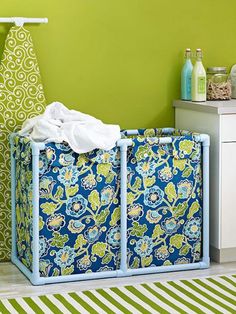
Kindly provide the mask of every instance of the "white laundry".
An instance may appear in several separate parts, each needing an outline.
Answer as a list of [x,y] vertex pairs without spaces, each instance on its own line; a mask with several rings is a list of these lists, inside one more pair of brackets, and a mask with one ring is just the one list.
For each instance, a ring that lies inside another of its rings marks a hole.
[[54,102],[46,107],[45,113],[25,121],[19,134],[23,136],[28,135],[33,141],[48,142],[53,142],[60,143],[64,141],[68,143],[73,150],[78,153],[85,153],[93,150],[97,148],[99,149],[110,150],[116,145],[116,141],[120,138],[120,127],[116,125],[105,124],[100,120],[86,114],[73,110],[69,110],[62,104],[58,102]]

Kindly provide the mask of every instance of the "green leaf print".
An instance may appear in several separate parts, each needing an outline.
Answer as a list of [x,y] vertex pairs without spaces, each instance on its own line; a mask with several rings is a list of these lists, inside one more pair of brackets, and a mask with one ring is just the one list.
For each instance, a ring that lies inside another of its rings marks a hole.
[[69,267],[62,268],[61,273],[62,277],[63,276],[71,275],[74,271],[74,266],[72,265]]
[[175,185],[171,182],[169,182],[165,188],[165,192],[167,196],[167,198],[169,202],[173,202],[177,197],[176,188],[175,190]]
[[170,245],[176,247],[174,248],[180,249],[182,247],[184,239],[184,235],[178,234],[175,235],[170,238]]
[[128,192],[127,195],[127,203],[128,205],[132,204],[135,198],[135,194],[131,193],[133,192]]
[[105,164],[101,163],[103,164],[98,164],[97,167],[97,173],[104,176],[105,177],[107,177],[111,168],[111,164]]
[[133,236],[142,237],[147,230],[148,229],[146,224],[141,225],[137,222],[132,222],[132,226],[130,234]]
[[98,191],[94,190],[93,190],[88,197],[88,199],[91,204],[92,209],[95,211],[100,207],[100,199]]
[[174,207],[173,211],[173,215],[177,218],[182,216],[184,215],[186,210],[187,210],[188,206],[187,202],[184,202],[179,204],[175,207]]
[[43,228],[45,223],[44,222],[42,217],[40,215],[39,220],[39,230],[40,232]]
[[153,231],[152,236],[153,239],[158,238],[166,232],[161,228],[161,227],[160,225],[156,225]]
[[145,177],[144,179],[144,183],[146,187],[151,187],[156,181],[156,177],[154,176],[150,177]]
[[109,224],[111,225],[109,226],[112,226],[116,225],[119,220],[120,220],[120,216],[121,212],[120,211],[120,207],[116,207],[113,212],[111,216],[111,220]]
[[107,253],[102,259],[102,264],[109,264],[112,259],[112,255],[113,256],[111,253]]
[[41,204],[40,208],[42,208],[43,213],[48,214],[46,215],[51,215],[55,213],[53,212],[55,212],[57,208],[57,204],[56,204],[52,202],[46,202],[42,204]]
[[192,169],[189,167],[187,168],[183,171],[182,177],[186,178],[190,176],[192,172]]
[[113,172],[109,172],[106,178],[105,182],[108,183],[112,183],[112,181],[113,181],[115,177],[115,173]]
[[63,195],[64,190],[63,189],[61,186],[58,186],[56,192],[54,196],[55,199],[61,199]]
[[89,160],[86,156],[85,154],[80,154],[78,157],[78,159],[76,165],[77,167],[81,167],[85,165]]
[[69,239],[68,234],[62,235],[58,232],[53,232],[53,238],[52,238],[50,243],[52,247],[53,246],[59,248],[63,248],[63,247],[65,244]]
[[135,181],[132,187],[133,190],[139,190],[141,186],[142,182],[141,178],[137,177],[136,177]]
[[197,211],[198,213],[198,211],[200,207],[200,205],[198,201],[194,201],[191,205],[190,209],[189,210],[189,214],[188,212],[187,218],[190,219]]
[[153,256],[152,255],[147,257],[142,258],[142,265],[143,267],[147,267],[151,265],[149,264],[151,264],[153,260]]
[[191,247],[191,245],[189,245],[188,243],[186,244],[180,249],[179,253],[181,256],[186,255],[187,255]]
[[66,193],[68,197],[71,197],[78,193],[79,187],[77,183],[75,186],[68,187],[66,190]]
[[74,248],[77,249],[81,249],[86,243],[87,245],[87,241],[81,233],[80,236],[79,234],[75,242]]
[[135,155],[137,159],[137,161],[141,161],[141,160],[146,158],[152,155],[151,154],[150,145],[148,144],[143,145],[145,146],[140,146],[137,151]]
[[103,257],[105,255],[105,251],[106,251],[107,244],[102,242],[98,242],[92,246],[92,254],[95,255],[100,256],[98,257]]
[[184,140],[180,142],[179,147],[185,154],[191,154],[194,144],[194,142],[189,140]]
[[107,217],[109,214],[109,209],[107,208],[103,210],[98,214],[97,214],[95,218],[96,224],[96,225],[100,225],[106,222]]
[[135,257],[131,266],[132,269],[136,269],[140,267],[139,266],[140,262],[138,257]]

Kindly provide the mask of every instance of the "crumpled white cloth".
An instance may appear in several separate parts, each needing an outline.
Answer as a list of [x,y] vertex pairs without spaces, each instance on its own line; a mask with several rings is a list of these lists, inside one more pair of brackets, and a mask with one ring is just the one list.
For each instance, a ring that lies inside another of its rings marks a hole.
[[45,113],[30,119],[28,119],[23,123],[21,131],[18,133],[22,136],[28,135],[33,141],[48,142],[53,142],[60,143],[64,141],[68,143],[74,152],[83,153],[89,152],[95,149],[99,149],[110,150],[116,145],[116,141],[120,139],[120,127],[116,125],[105,124],[101,121],[91,116],[74,110],[70,110],[61,103],[55,102],[46,107]]

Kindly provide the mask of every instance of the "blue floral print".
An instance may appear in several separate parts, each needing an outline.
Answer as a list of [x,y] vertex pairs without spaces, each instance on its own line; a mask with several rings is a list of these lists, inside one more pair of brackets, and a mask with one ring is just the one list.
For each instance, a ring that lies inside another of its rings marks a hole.
[[152,238],[151,238],[147,236],[142,237],[144,238],[139,239],[136,243],[136,245],[134,249],[135,252],[142,257],[145,257],[151,254],[152,252],[153,246],[153,242]]
[[65,185],[75,185],[78,180],[79,173],[77,167],[75,166],[69,165],[69,166],[61,168],[59,171],[59,175],[58,178],[59,182],[63,183]]
[[77,218],[81,216],[86,210],[87,204],[88,206],[88,201],[82,196],[79,194],[71,198],[67,201],[66,207],[66,211],[67,215],[72,216]]
[[113,247],[118,248],[120,245],[120,228],[117,226],[110,228],[107,234],[107,242]]
[[41,154],[39,157],[39,174],[40,176],[44,174],[47,170],[49,166],[49,162],[48,159],[45,154]]
[[139,162],[137,166],[136,167],[136,171],[143,176],[152,176],[155,172],[156,166],[156,162],[154,161],[145,161],[143,162]]
[[59,163],[64,166],[68,166],[73,164],[75,159],[72,155],[73,154],[66,154],[62,153],[61,155],[60,153],[59,159]]
[[63,267],[70,266],[74,261],[75,257],[75,253],[74,249],[68,246],[65,246],[65,247],[61,249],[56,253],[56,257],[54,259],[55,263],[59,266],[63,268]]
[[110,186],[108,186],[104,188],[101,192],[101,201],[103,205],[108,205],[111,201],[113,199],[114,193],[114,189]]
[[144,201],[145,205],[149,206],[153,208],[155,208],[159,205],[160,205],[162,201],[164,196],[164,192],[157,186],[152,186],[154,187],[148,188],[146,189],[144,193]]
[[49,245],[47,241],[47,240],[48,239],[43,236],[42,235],[39,239],[39,254],[40,258],[46,255],[47,255],[47,253],[49,249]]
[[201,234],[201,218],[199,217],[195,217],[197,218],[192,218],[186,222],[184,226],[184,230],[183,230],[185,235],[187,236],[189,240],[194,240],[199,239],[199,238]]
[[[39,204],[40,220],[39,218],[40,252],[39,270],[42,277],[55,276],[115,270],[120,268],[120,250],[120,153],[117,147],[109,151],[97,150],[87,154],[77,154],[65,143],[57,144],[48,142],[44,151],[40,152]],[[202,254],[202,180],[201,145],[196,141],[197,135],[184,131],[169,128],[165,129],[155,129],[139,130],[137,136],[128,136],[124,131],[122,136],[131,138],[133,145],[127,149],[127,246],[128,254],[127,258],[128,268],[135,268],[200,262]],[[16,174],[17,182],[16,187],[17,255],[27,268],[32,269],[32,176],[32,163],[31,144],[29,139],[16,136],[15,141]],[[170,144],[160,144],[161,136],[170,136],[174,141]]]
[[41,178],[39,188],[39,196],[43,198],[50,198],[53,188],[56,183],[56,181],[52,178],[54,177],[49,176],[46,177],[46,176]]
[[162,182],[166,182],[170,181],[173,177],[172,170],[171,168],[166,166],[167,167],[165,167],[162,169],[158,171],[158,176]]
[[162,216],[159,212],[158,210],[148,210],[146,216],[147,221],[150,223],[154,223],[156,224],[161,220]]
[[179,184],[178,182],[178,194],[181,199],[187,199],[191,193],[192,189],[192,183],[188,180],[183,180],[182,182],[181,180]]
[[80,233],[84,230],[85,226],[86,225],[81,222],[82,221],[76,220],[70,220],[69,223],[68,228],[71,233]]
[[101,234],[101,230],[100,232],[99,227],[95,225],[96,226],[89,227],[85,232],[85,237],[88,241],[89,243],[93,243],[98,240]]
[[179,225],[178,221],[174,218],[173,217],[171,218],[166,218],[162,223],[162,227],[165,231],[167,234],[171,234],[175,232],[176,232],[180,225]]

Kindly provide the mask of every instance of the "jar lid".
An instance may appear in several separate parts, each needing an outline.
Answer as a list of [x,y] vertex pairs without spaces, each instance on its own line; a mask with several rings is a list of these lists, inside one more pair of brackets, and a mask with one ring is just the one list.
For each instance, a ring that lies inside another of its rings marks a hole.
[[209,67],[208,69],[207,67],[207,72],[209,73],[216,74],[214,73],[219,73],[226,74],[227,72],[227,68],[225,67]]

